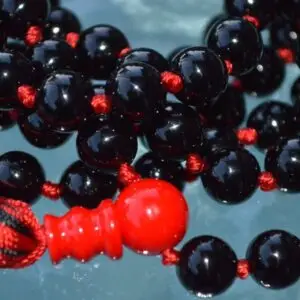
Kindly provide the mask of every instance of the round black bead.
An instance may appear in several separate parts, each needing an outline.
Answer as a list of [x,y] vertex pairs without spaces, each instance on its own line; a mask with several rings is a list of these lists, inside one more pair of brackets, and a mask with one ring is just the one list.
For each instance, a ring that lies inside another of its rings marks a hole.
[[285,139],[277,143],[277,145],[269,149],[268,150],[265,159],[265,169],[273,174],[280,189],[284,191],[295,192],[300,192],[300,183],[299,179],[300,173],[300,138],[294,138],[292,139]]
[[9,111],[0,111],[0,130],[4,130],[9,128],[13,126],[16,122],[12,116],[11,112]]
[[269,101],[263,103],[259,105],[253,110],[249,116],[247,123],[247,127],[253,128],[257,130],[258,134],[258,140],[256,146],[262,149],[266,149],[276,144],[279,139],[281,138],[290,136],[295,134],[294,133],[293,111],[292,106],[287,104],[276,101]]
[[77,47],[79,59],[79,70],[88,76],[90,76],[95,79],[107,79],[115,68],[121,51],[122,50],[129,47],[129,43],[123,33],[118,29],[112,26],[106,25],[96,25],[85,30],[81,34]]
[[69,166],[63,175],[60,181],[60,186],[61,184],[63,192],[62,195],[62,199],[68,207],[80,206],[89,209],[93,209],[97,207],[103,199],[112,198],[117,190],[117,181],[116,176],[110,174],[106,174],[100,171],[93,170],[84,165],[81,161],[77,161]]
[[77,142],[77,149],[80,157],[83,162],[91,167],[96,168],[116,169],[123,163],[131,163],[135,157],[137,152],[137,139],[131,122],[123,115],[113,113],[109,115],[102,115],[94,116],[86,120],[78,131]]
[[175,57],[171,63],[171,71],[172,71],[180,75],[183,79],[184,87],[182,91],[176,94],[176,97],[185,104],[201,107],[207,106],[211,100],[218,96],[226,89],[228,78],[228,74],[225,65],[214,52],[204,47],[191,47],[193,48],[188,48],[182,51],[177,55]]
[[152,178],[157,179],[164,180],[169,182],[175,186],[180,190],[182,190],[184,185],[184,176],[185,174],[184,169],[178,161],[167,159],[162,158],[158,156],[152,152],[148,152],[139,158],[135,163],[135,170],[144,178]]
[[263,55],[261,59],[257,65],[254,70],[245,75],[241,76],[240,79],[242,87],[245,92],[250,93],[256,96],[263,96],[269,94],[273,92],[280,87],[284,79],[285,75],[285,68],[284,63],[279,57],[274,49],[265,47]]
[[255,157],[249,151],[239,148],[241,149],[225,150],[215,153],[209,157],[208,167],[202,175],[202,182],[207,192],[216,200],[228,204],[237,204],[249,198],[253,194],[257,187],[258,178],[260,171],[259,165]]
[[82,75],[73,71],[66,70],[64,71],[58,71],[48,76],[39,90],[37,94],[37,112],[41,118],[53,128],[59,132],[69,132],[77,129],[78,126],[90,109],[90,100],[93,95],[93,89],[89,81],[85,81]]
[[167,55],[167,59],[169,63],[170,65],[172,61],[176,56],[178,54],[182,51],[188,48],[190,48],[190,46],[182,45],[184,46],[180,46],[174,49]]
[[32,156],[24,152],[16,151],[8,152],[0,156],[0,186],[1,196],[6,197],[24,201],[24,202],[32,204],[40,194],[42,184],[44,183],[45,179],[44,173],[42,168],[38,161]]
[[200,151],[203,141],[202,128],[198,114],[191,108],[182,104],[174,103],[167,106],[166,107],[157,118],[151,129],[145,133],[146,141],[149,147],[155,154],[164,158],[184,160],[189,153],[197,153]]
[[251,272],[254,279],[263,286],[269,288],[278,289],[287,287],[294,283],[299,279],[300,273],[300,242],[297,237],[287,232],[280,230],[271,230],[263,233],[254,239],[247,252],[247,258],[250,263]]
[[211,236],[198,236],[187,242],[183,247],[180,253],[180,261],[177,268],[177,274],[183,286],[188,290],[200,297],[207,298],[222,293],[231,286],[235,279],[237,267],[237,259],[236,255],[229,245],[219,238]]
[[225,61],[232,63],[232,75],[241,75],[246,73],[255,68],[262,56],[263,48],[262,40],[259,31],[249,22],[239,18],[229,18],[231,19],[222,20],[215,25],[209,33],[207,37],[207,43],[208,47],[221,57]]

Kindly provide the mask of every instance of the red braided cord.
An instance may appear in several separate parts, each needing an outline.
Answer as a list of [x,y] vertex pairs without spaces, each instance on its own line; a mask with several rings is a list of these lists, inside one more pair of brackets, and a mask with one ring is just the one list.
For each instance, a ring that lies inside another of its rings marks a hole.
[[50,199],[54,200],[58,200],[61,196],[62,191],[62,187],[58,184],[47,181],[43,184],[41,191],[41,194]]
[[174,249],[166,249],[162,254],[162,261],[163,265],[167,265],[165,266],[172,265],[177,265],[179,263],[180,257],[180,252]]
[[166,90],[171,93],[176,94],[180,92],[183,88],[183,82],[182,78],[178,75],[174,73],[167,71],[166,71],[161,74],[161,81]]
[[238,139],[241,144],[248,145],[252,145],[256,144],[256,143],[258,139],[258,135],[257,131],[253,128],[240,128],[242,129],[238,129],[236,133]]
[[33,26],[29,27],[25,36],[25,43],[29,46],[35,46],[35,45],[43,40],[43,35],[42,30],[40,27],[36,26]]
[[119,170],[118,177],[119,182],[124,186],[127,186],[141,179],[141,176],[135,171],[133,167],[126,163],[125,163],[121,165]]
[[78,44],[79,38],[80,37],[78,33],[74,32],[69,32],[66,36],[66,41],[72,48],[76,48],[77,44]]
[[195,175],[202,173],[205,169],[206,165],[204,160],[197,154],[189,154],[186,161],[186,168],[189,173]]
[[91,103],[91,105],[95,113],[100,114],[107,114],[111,112],[112,108],[111,99],[107,96],[103,94],[101,95],[96,95],[92,98]]

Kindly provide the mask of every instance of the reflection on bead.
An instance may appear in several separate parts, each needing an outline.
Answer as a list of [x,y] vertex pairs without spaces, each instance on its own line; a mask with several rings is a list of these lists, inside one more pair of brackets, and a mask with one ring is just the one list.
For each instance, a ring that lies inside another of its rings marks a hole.
[[171,51],[167,56],[167,59],[169,63],[170,65],[173,59],[174,59],[176,55],[180,53],[181,51],[186,49],[189,48],[190,48],[190,46],[184,45],[185,46],[180,46]]
[[226,19],[227,17],[227,15],[223,13],[219,13],[211,18],[206,25],[203,31],[203,41],[205,45],[206,39],[209,33],[214,27],[217,24],[222,20]]

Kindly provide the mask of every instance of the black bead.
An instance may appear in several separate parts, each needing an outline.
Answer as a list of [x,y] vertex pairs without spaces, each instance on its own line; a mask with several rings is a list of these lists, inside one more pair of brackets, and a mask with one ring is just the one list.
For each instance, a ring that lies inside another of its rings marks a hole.
[[178,161],[167,159],[161,158],[152,152],[148,152],[142,156],[136,161],[134,166],[136,171],[144,178],[151,178],[164,180],[176,186],[180,190],[182,190],[184,185],[184,176],[185,174],[184,169]]
[[8,37],[5,42],[4,46],[3,47],[4,51],[15,52],[15,51],[19,52],[25,56],[26,58],[30,57],[31,52],[31,48],[26,45],[24,41],[24,40],[19,39],[15,39],[11,38]]
[[118,61],[118,66],[128,63],[142,62],[150,65],[156,69],[160,72],[164,72],[164,71],[168,70],[169,66],[168,67],[168,62],[160,53],[155,50],[148,48],[136,48],[131,50]]
[[300,77],[297,77],[297,78],[294,82],[291,89],[291,97],[293,104],[297,106],[298,104],[300,107]]
[[131,163],[135,157],[137,152],[137,139],[131,122],[123,115],[113,113],[109,115],[100,115],[91,117],[84,122],[78,132],[77,141],[77,149],[80,157],[83,162],[93,168],[117,169],[122,163]]
[[65,8],[60,7],[56,7],[56,8],[52,10],[47,19],[46,23],[44,27],[44,35],[45,39],[65,39],[67,34],[71,32],[80,33],[81,29],[81,24],[79,20],[75,14],[71,11]]
[[177,274],[183,286],[188,290],[200,297],[207,298],[222,293],[231,286],[235,279],[237,267],[237,259],[236,255],[229,245],[219,238],[211,236],[198,236],[187,242],[183,247],[180,253],[180,261],[177,268]]
[[85,30],[81,34],[77,47],[79,59],[79,70],[88,76],[90,76],[95,79],[107,79],[112,71],[115,69],[121,50],[129,47],[129,43],[123,33],[118,29],[112,26],[106,25],[96,25]]
[[300,4],[299,0],[279,0],[278,3],[278,11],[286,18],[290,19],[291,21],[295,21],[300,19]]
[[248,151],[240,148],[235,150],[225,150],[215,153],[209,157],[208,167],[202,175],[202,182],[207,192],[216,200],[228,204],[237,204],[249,198],[255,191],[257,187],[258,178],[260,171],[259,165],[255,157]]
[[48,76],[39,90],[37,94],[37,112],[41,118],[53,128],[59,132],[69,132],[77,129],[78,126],[90,109],[90,101],[93,95],[93,89],[89,81],[85,81],[82,75],[73,71],[66,70],[64,71],[58,71]]
[[300,192],[300,180],[299,182],[300,174],[300,138],[294,138],[292,139],[285,139],[277,143],[277,145],[269,149],[268,150],[265,159],[265,169],[273,174],[280,189],[284,191],[295,192]]
[[283,82],[285,75],[285,68],[284,63],[279,57],[274,49],[265,47],[263,55],[261,59],[255,68],[255,69],[245,75],[241,76],[240,79],[242,87],[245,92],[250,93],[256,96],[263,96],[269,94],[273,92],[280,87]]
[[214,52],[204,47],[191,47],[182,51],[175,57],[171,63],[171,71],[172,71],[178,74],[182,77],[184,84],[184,89],[180,92],[176,94],[176,97],[185,104],[201,107],[207,106],[212,99],[220,95],[226,89],[228,78],[228,74],[225,65]]
[[219,13],[211,18],[205,26],[203,32],[202,36],[203,38],[203,42],[205,45],[206,39],[209,33],[214,27],[215,26],[221,21],[227,18],[227,15],[223,13]]
[[12,115],[10,111],[0,111],[0,130],[5,130],[13,126],[16,122],[12,116]]
[[93,170],[84,165],[81,161],[77,161],[69,166],[62,176],[60,183],[63,191],[62,195],[62,199],[68,207],[80,206],[89,209],[93,209],[97,207],[103,199],[112,198],[117,190],[117,181],[116,176]]
[[24,152],[16,151],[8,152],[0,156],[0,186],[1,196],[15,199],[24,201],[24,202],[32,204],[40,194],[42,184],[44,183],[45,179],[44,173],[42,168],[38,161],[32,156]]
[[174,103],[167,106],[158,117],[152,127],[145,135],[148,146],[155,154],[164,158],[181,160],[186,159],[186,156],[191,153],[197,153],[200,151],[203,141],[202,128],[198,114],[191,108],[182,104]]
[[271,230],[263,233],[254,239],[247,252],[247,258],[250,263],[251,272],[254,279],[263,286],[269,288],[278,289],[287,287],[294,283],[299,279],[300,273],[300,243],[297,237],[287,232],[280,230]]
[[295,134],[294,133],[293,111],[292,106],[287,104],[276,101],[269,101],[263,103],[259,105],[253,110],[249,116],[247,123],[247,127],[253,128],[257,130],[259,136],[257,141],[256,146],[262,149],[266,149],[276,144],[279,139],[290,136]]
[[169,63],[170,64],[177,54],[178,54],[182,51],[188,48],[190,48],[190,46],[184,45],[185,46],[180,46],[174,49],[167,55],[167,59]]
[[51,7],[52,9],[58,6],[59,6],[61,1],[59,0],[50,0]]
[[263,48],[262,40],[259,31],[249,22],[239,18],[230,18],[219,22],[209,33],[207,37],[207,46],[222,58],[232,64],[232,75],[241,75],[246,73],[255,68],[262,56]]

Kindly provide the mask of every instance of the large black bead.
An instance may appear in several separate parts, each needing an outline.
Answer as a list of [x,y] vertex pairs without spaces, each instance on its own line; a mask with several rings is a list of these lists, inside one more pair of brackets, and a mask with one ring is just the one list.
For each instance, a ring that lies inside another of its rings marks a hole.
[[0,195],[6,197],[24,201],[25,202],[32,204],[40,194],[42,184],[44,183],[45,179],[44,173],[42,168],[38,161],[32,156],[24,152],[16,151],[8,152],[0,156]]
[[263,103],[259,105],[253,110],[249,116],[247,123],[247,127],[253,128],[257,130],[258,134],[258,140],[256,146],[262,149],[265,149],[275,145],[280,138],[286,137],[294,135],[293,108],[290,105],[276,101],[269,101]]
[[256,96],[263,96],[269,94],[273,92],[280,87],[283,82],[285,75],[285,68],[283,60],[281,60],[274,49],[265,47],[263,55],[256,67],[250,72],[240,77],[241,84],[244,91],[252,94]]
[[232,64],[232,75],[241,75],[247,73],[255,68],[261,58],[263,50],[263,44],[259,31],[249,22],[239,18],[229,18],[231,19],[222,20],[217,24],[210,31],[207,37],[207,46],[222,58]]
[[273,174],[280,189],[284,191],[295,192],[300,192],[300,180],[299,182],[300,174],[300,138],[294,138],[292,139],[285,139],[277,143],[277,145],[269,149],[268,150],[265,159],[265,169]]
[[91,167],[96,168],[116,169],[123,163],[131,163],[135,157],[137,152],[137,139],[131,122],[123,115],[113,113],[109,115],[100,115],[91,117],[84,122],[78,132],[77,141],[77,149],[80,157],[83,162]]
[[237,267],[237,259],[236,255],[230,246],[222,240],[216,237],[210,236],[198,236],[187,242],[183,247],[180,253],[180,261],[177,267],[177,274],[182,284],[186,289],[200,297],[207,298],[222,293],[231,286],[235,279]]
[[263,233],[254,239],[247,252],[247,258],[250,263],[251,272],[254,279],[263,286],[269,288],[278,289],[287,287],[294,283],[299,279],[300,273],[300,242],[297,237],[285,231],[279,230],[271,230]]
[[198,114],[191,108],[182,104],[174,103],[166,107],[161,113],[155,121],[155,122],[146,134],[146,140],[150,149],[156,154],[164,158],[184,160],[188,154],[192,153],[199,152],[203,143],[202,128]]
[[60,183],[62,187],[62,199],[68,207],[81,206],[90,209],[96,208],[100,203],[103,199],[112,198],[117,190],[117,181],[116,176],[104,173],[100,171],[93,170],[89,168],[80,161],[76,161],[76,162],[69,166],[62,176]]
[[257,187],[258,178],[260,171],[259,165],[255,157],[251,153],[244,149],[231,149],[215,152],[215,153],[209,157],[208,166],[207,170],[201,176],[203,184],[207,192],[216,200],[228,204],[237,204],[249,198],[253,194]]
[[13,117],[11,112],[9,111],[0,111],[0,130],[5,130],[13,126],[16,122]]
[[205,45],[206,39],[209,33],[214,27],[217,24],[222,20],[226,19],[227,17],[227,15],[223,13],[219,13],[211,18],[206,25],[203,31],[202,37],[203,35],[203,41]]
[[184,87],[182,91],[176,94],[176,97],[185,104],[201,107],[207,106],[211,100],[218,96],[226,89],[228,78],[228,74],[225,65],[214,52],[204,47],[191,47],[180,52],[173,60],[170,67],[172,71],[180,75],[183,79]]
[[79,58],[79,70],[86,75],[96,79],[107,79],[112,71],[115,69],[121,50],[129,47],[129,43],[123,33],[118,29],[112,26],[106,25],[96,25],[89,28],[82,32],[77,47]]
[[180,162],[168,159],[161,158],[152,152],[148,152],[139,158],[135,163],[135,170],[144,178],[151,178],[163,180],[167,181],[174,185],[179,189],[182,190],[184,185],[184,177],[185,173],[183,168],[180,163]]

